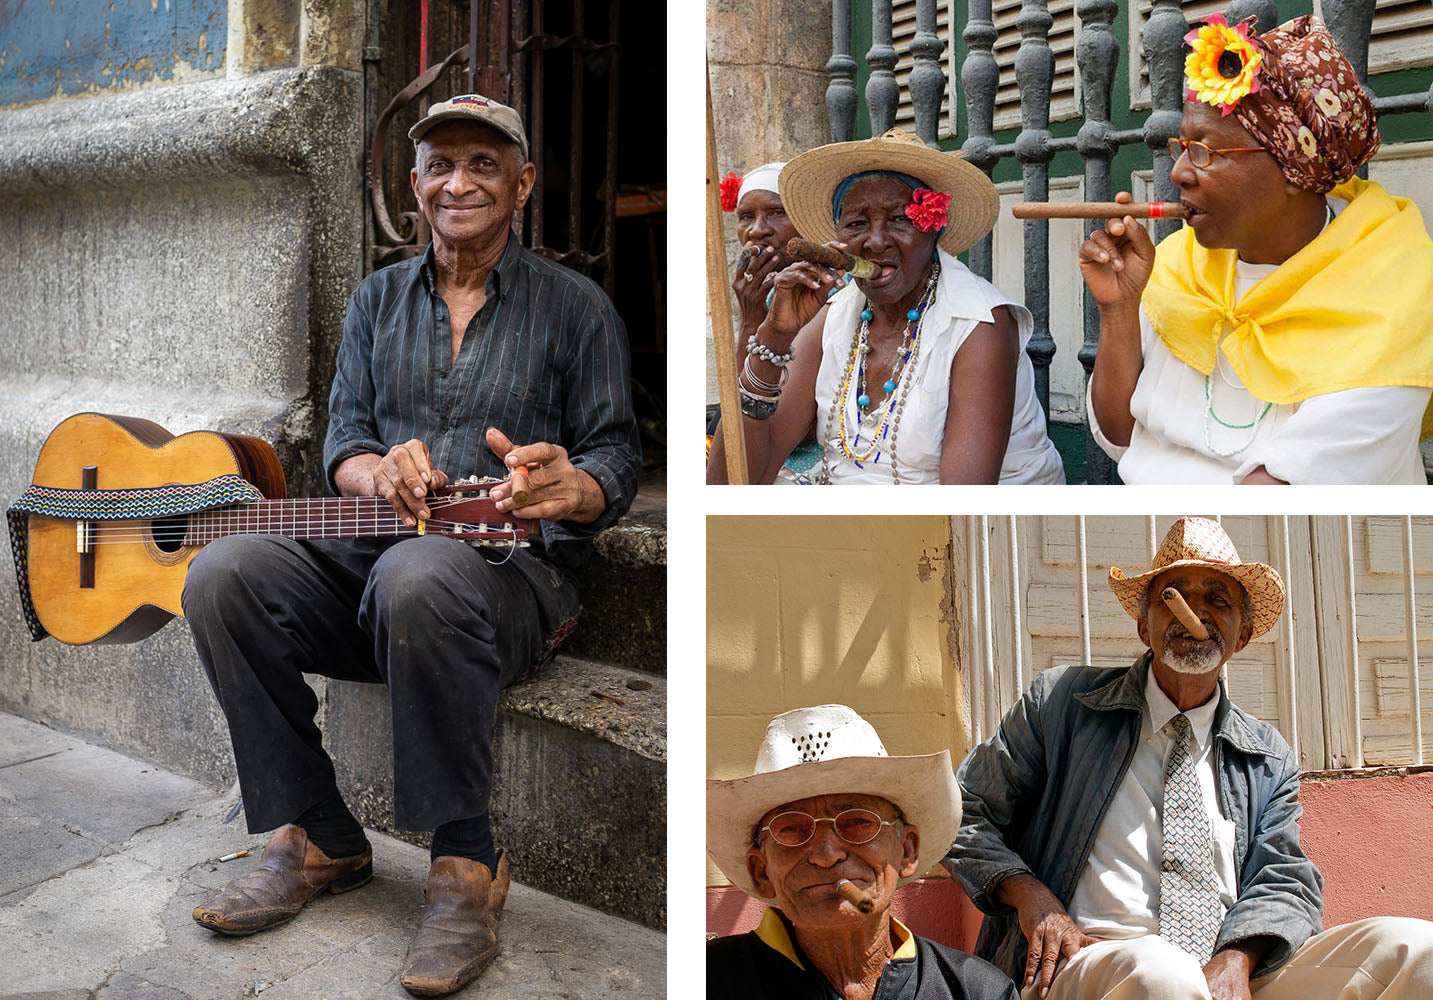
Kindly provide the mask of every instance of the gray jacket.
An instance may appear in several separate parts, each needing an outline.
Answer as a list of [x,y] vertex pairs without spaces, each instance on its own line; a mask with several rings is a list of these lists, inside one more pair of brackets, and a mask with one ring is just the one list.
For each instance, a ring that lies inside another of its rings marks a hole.
[[[1134,754],[1144,710],[1144,689],[1152,653],[1147,652],[1129,668],[1062,667],[1043,672],[1001,722],[998,733],[972,750],[956,773],[963,792],[963,816],[958,836],[945,864],[961,880],[976,906],[986,913],[975,951],[1021,981],[1028,949],[1014,910],[995,899],[995,889],[1005,877],[1026,871],[1036,876],[1068,907],[1106,812]],[[1264,934],[1278,939],[1254,974],[1259,976],[1281,966],[1310,935],[1321,930],[1321,875],[1299,847],[1299,769],[1292,751],[1274,727],[1250,717],[1231,702],[1221,684],[1214,722],[1216,774],[1223,814],[1235,824],[1239,872],[1237,897],[1221,926],[1215,949]]]

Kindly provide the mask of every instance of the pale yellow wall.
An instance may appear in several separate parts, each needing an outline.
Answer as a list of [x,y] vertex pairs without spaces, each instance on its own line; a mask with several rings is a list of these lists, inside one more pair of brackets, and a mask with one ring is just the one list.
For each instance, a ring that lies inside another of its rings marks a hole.
[[[762,734],[770,717],[793,708],[830,702],[849,705],[874,725],[892,755],[950,751],[954,762],[964,757],[966,729],[958,673],[952,654],[954,633],[950,525],[945,517],[709,517],[707,523],[707,776],[729,778],[750,774]],[[725,881],[709,863],[708,884]]]

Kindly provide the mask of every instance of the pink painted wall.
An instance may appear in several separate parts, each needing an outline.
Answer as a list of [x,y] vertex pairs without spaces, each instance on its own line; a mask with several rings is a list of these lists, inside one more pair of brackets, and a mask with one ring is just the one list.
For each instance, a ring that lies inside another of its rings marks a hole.
[[1305,779],[1299,796],[1304,808],[1301,842],[1324,876],[1325,928],[1364,917],[1382,915],[1433,918],[1433,773],[1321,780]]
[[[1324,875],[1325,928],[1369,916],[1390,915],[1433,919],[1433,773],[1319,780],[1306,779],[1302,784],[1302,845]],[[982,917],[954,880],[931,879],[914,882],[899,890],[893,906],[894,916],[921,936],[968,952],[973,949]],[[707,888],[707,930],[724,936],[754,929],[765,907],[739,890],[729,886]]]

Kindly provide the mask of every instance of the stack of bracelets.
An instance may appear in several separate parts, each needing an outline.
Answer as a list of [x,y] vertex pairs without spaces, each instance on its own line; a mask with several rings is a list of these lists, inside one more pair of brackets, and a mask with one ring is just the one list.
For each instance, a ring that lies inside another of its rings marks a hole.
[[[791,352],[779,355],[759,343],[754,333],[746,342],[747,354],[738,383],[741,410],[743,414],[757,420],[768,420],[775,412],[783,389],[789,377],[789,366],[795,354]],[[766,361],[781,371],[778,380],[774,385],[762,379],[754,373],[751,363],[753,356]]]

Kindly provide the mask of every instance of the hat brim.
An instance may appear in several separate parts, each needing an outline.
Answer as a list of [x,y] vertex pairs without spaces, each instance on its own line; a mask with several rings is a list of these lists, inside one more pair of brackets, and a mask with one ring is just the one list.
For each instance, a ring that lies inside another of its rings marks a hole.
[[516,136],[508,129],[496,123],[489,118],[480,116],[469,111],[453,109],[431,115],[419,121],[408,131],[409,138],[417,145],[430,130],[437,126],[450,121],[464,121],[490,128],[516,145],[525,163],[528,155],[525,137]]
[[820,244],[837,239],[835,223],[832,217],[832,199],[838,185],[848,176],[870,170],[892,170],[920,179],[930,189],[951,195],[947,223],[938,245],[953,256],[963,252],[992,230],[998,216],[999,198],[991,179],[957,152],[944,152],[922,144],[880,138],[824,145],[798,155],[783,167],[778,184],[784,210],[803,238]]
[[731,780],[709,779],[707,783],[707,847],[712,860],[732,883],[757,899],[770,900],[757,892],[745,862],[757,824],[767,811],[784,804],[817,795],[845,793],[877,796],[892,802],[921,835],[916,875],[899,880],[901,885],[914,880],[947,854],[959,829],[961,796],[947,749],[936,754],[895,757],[851,757],[799,764],[777,771]]
[[1283,611],[1286,594],[1284,583],[1276,570],[1263,563],[1249,563],[1227,564],[1208,560],[1186,559],[1173,561],[1168,564],[1135,576],[1127,576],[1117,567],[1111,567],[1109,574],[1109,586],[1127,613],[1138,621],[1140,597],[1156,576],[1178,567],[1195,566],[1211,569],[1237,580],[1249,595],[1253,609],[1251,638],[1258,638],[1274,627]]

